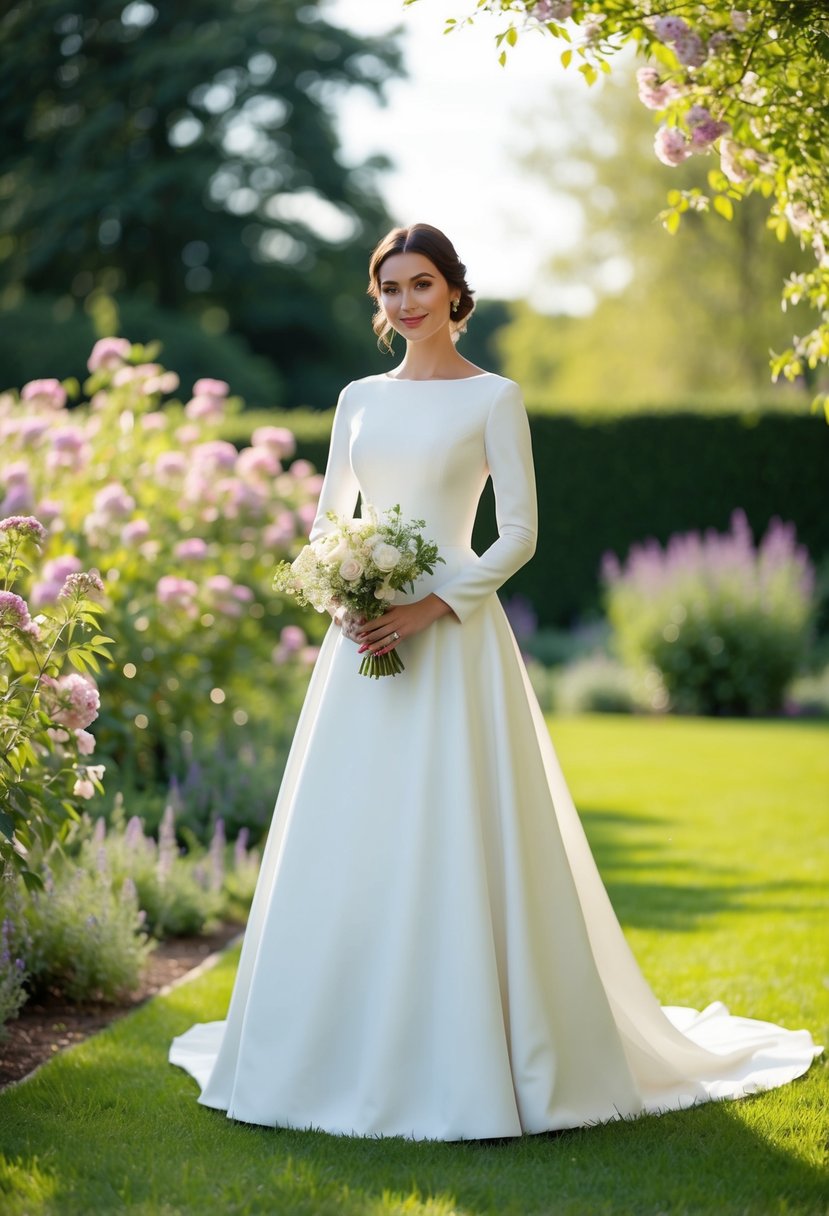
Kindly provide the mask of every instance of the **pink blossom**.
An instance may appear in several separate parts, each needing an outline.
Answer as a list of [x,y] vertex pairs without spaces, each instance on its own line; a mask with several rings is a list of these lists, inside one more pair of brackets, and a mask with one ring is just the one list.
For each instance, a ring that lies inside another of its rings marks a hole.
[[41,699],[46,713],[54,721],[71,730],[84,729],[97,717],[100,706],[100,697],[96,686],[90,677],[77,673],[57,677],[43,676],[41,680]]
[[108,484],[96,493],[93,500],[95,512],[105,518],[117,518],[125,516],[131,513],[135,506],[135,501],[120,483],[114,482]]
[[305,479],[304,484],[304,488],[308,494],[318,498],[321,491],[324,480],[323,474],[316,473]]
[[23,482],[9,486],[8,491],[0,504],[0,513],[8,512],[14,514],[32,509],[34,496],[31,486]]
[[94,372],[103,368],[108,369],[120,366],[129,356],[132,347],[128,340],[118,337],[105,337],[96,342],[89,357],[87,365],[89,371]]
[[56,603],[68,575],[79,571],[82,567],[82,562],[76,555],[64,554],[44,563],[41,574],[41,579],[33,585],[30,597],[33,606],[38,608],[48,604]]
[[18,435],[23,446],[33,445],[49,430],[51,425],[48,419],[41,417],[27,417],[20,420],[18,428]]
[[89,732],[82,729],[74,731],[79,754],[84,755],[92,755],[95,749],[95,737]]
[[179,443],[186,446],[197,442],[201,437],[201,430],[193,423],[184,425],[176,429],[175,436]]
[[314,665],[319,655],[320,650],[319,646],[308,645],[304,647],[299,653],[299,661],[305,666],[310,667]]
[[123,544],[129,546],[141,541],[145,539],[150,533],[150,525],[148,521],[141,518],[137,518],[126,523],[121,530],[120,537]]
[[193,458],[204,468],[209,470],[230,469],[234,467],[237,457],[237,450],[233,444],[224,440],[212,440],[200,444],[193,450]]
[[188,465],[188,459],[183,453],[175,451],[166,451],[159,454],[155,462],[155,473],[158,479],[165,483],[177,480],[186,473]]
[[157,411],[152,411],[142,416],[140,420],[140,426],[147,431],[158,431],[166,429],[168,422],[167,416],[163,412]]
[[670,43],[690,32],[690,28],[682,18],[675,16],[668,15],[656,17],[653,22],[653,27],[657,38],[664,43]]
[[183,560],[202,559],[207,555],[208,549],[207,543],[201,538],[197,537],[188,537],[177,543],[174,549],[174,556]]
[[186,404],[185,411],[187,417],[194,421],[218,421],[224,416],[224,399],[208,396],[195,396]]
[[303,629],[296,625],[287,625],[281,630],[280,637],[280,644],[283,648],[286,654],[293,654],[298,653],[307,642],[307,637]]
[[240,584],[234,584],[231,590],[231,594],[235,600],[245,603],[253,601],[255,597],[252,589],[246,585]]
[[673,81],[662,81],[657,70],[651,67],[643,67],[637,70],[638,93],[639,99],[648,109],[659,110],[664,109],[668,103],[681,93]]
[[251,439],[253,447],[263,447],[268,449],[279,459],[290,458],[296,450],[296,442],[293,433],[287,428],[271,426],[265,426],[254,429]]
[[47,378],[28,382],[21,391],[21,399],[35,406],[57,410],[63,408],[66,404],[67,396],[66,391],[60,381],[54,378]]
[[156,593],[159,600],[163,605],[180,608],[191,612],[194,607],[194,601],[198,594],[198,585],[192,580],[171,575],[165,575],[160,578],[156,586]]
[[73,795],[77,797],[81,797],[88,800],[94,797],[96,791],[93,782],[85,777],[79,777],[75,782],[73,788]]
[[308,531],[313,523],[316,516],[317,509],[315,504],[311,503],[305,503],[298,508],[296,514],[301,526],[300,530],[304,533]]
[[229,384],[223,380],[208,378],[201,378],[193,385],[193,396],[208,396],[220,398],[226,397],[229,392]]
[[122,366],[116,371],[113,377],[113,384],[118,387],[132,383],[139,384],[146,392],[146,383],[160,376],[162,372],[161,366],[155,362],[133,366]]
[[233,581],[228,575],[222,574],[216,574],[208,578],[205,585],[209,591],[221,594],[230,592],[233,586]]
[[63,508],[61,503],[53,500],[43,499],[37,504],[36,511],[37,515],[43,519],[47,525],[60,517]]
[[654,148],[656,155],[661,162],[670,166],[678,165],[688,158],[691,154],[686,137],[677,127],[669,127],[662,125],[657,131],[654,140]]
[[26,461],[20,460],[10,464],[4,469],[2,474],[4,483],[8,486],[20,484],[28,484],[30,476],[30,468]]
[[46,531],[38,519],[33,516],[12,516],[0,520],[0,533],[14,533],[20,536],[27,536],[39,544],[46,540]]
[[314,467],[308,460],[302,459],[298,459],[291,464],[290,468],[290,472],[292,476],[299,480],[313,475],[316,471]]
[[79,600],[90,598],[97,598],[104,593],[105,589],[99,571],[92,569],[91,570],[68,574],[59,595],[62,599],[72,598]]
[[180,381],[178,375],[174,372],[168,371],[155,375],[151,375],[144,381],[143,390],[147,395],[156,393],[167,394],[174,392],[178,388]]
[[541,22],[565,20],[571,16],[573,7],[572,0],[536,0],[531,12],[532,17]]
[[28,605],[20,596],[12,592],[0,590],[0,629],[13,629],[38,641],[40,634],[38,626],[31,619]]
[[263,541],[266,547],[280,547],[291,541],[296,536],[296,528],[293,513],[283,510],[276,519],[263,530]]
[[240,476],[265,477],[274,476],[282,471],[279,459],[266,447],[247,447],[240,452],[236,464],[236,471]]

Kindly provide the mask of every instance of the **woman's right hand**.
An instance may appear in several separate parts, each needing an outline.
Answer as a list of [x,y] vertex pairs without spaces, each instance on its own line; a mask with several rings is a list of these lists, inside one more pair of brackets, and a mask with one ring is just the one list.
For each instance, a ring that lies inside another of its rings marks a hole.
[[358,636],[358,632],[365,623],[365,618],[357,614],[350,613],[340,605],[332,614],[333,621],[341,626],[343,634],[353,642],[360,644],[361,640]]

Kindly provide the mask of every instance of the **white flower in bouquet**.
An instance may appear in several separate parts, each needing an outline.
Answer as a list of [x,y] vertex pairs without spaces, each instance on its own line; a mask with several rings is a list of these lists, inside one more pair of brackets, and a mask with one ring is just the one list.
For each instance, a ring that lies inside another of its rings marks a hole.
[[[300,603],[324,611],[333,605],[343,606],[354,615],[368,620],[381,616],[398,591],[414,590],[414,580],[424,573],[432,574],[436,564],[443,561],[435,544],[425,540],[420,530],[426,526],[424,520],[401,521],[399,505],[381,515],[373,505],[363,503],[363,518],[352,520],[328,514],[335,526],[330,532],[304,547],[292,563],[281,562],[274,573],[274,588],[292,596]],[[365,655],[359,673],[372,676],[395,675],[404,668],[398,653],[394,650],[382,656]]]

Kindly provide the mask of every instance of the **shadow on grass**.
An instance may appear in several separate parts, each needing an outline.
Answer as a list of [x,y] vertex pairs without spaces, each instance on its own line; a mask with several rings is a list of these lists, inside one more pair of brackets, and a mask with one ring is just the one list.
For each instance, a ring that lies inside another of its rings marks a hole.
[[[651,816],[586,808],[580,811],[593,854],[622,926],[678,932],[696,930],[708,919],[725,913],[756,910],[761,899],[764,913],[780,912],[795,913],[825,897],[825,883],[801,879],[748,883],[737,882],[738,870],[707,859],[704,867],[694,866],[702,881],[684,883],[676,877],[680,864],[667,832],[659,835],[659,827],[670,829],[670,821]],[[666,872],[665,882],[654,881],[651,875]]]

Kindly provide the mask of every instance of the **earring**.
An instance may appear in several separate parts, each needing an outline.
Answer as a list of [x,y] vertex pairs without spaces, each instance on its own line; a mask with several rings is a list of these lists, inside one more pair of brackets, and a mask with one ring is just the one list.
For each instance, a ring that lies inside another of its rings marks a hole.
[[457,313],[459,306],[459,300],[453,300],[451,305],[451,309],[452,313]]

